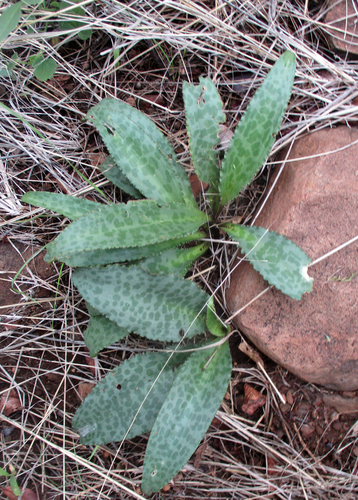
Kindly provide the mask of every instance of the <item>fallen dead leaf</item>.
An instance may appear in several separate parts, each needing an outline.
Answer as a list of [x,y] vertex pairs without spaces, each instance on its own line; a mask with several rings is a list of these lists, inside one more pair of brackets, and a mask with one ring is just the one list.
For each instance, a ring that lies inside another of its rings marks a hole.
[[6,416],[9,416],[10,414],[23,408],[16,392],[13,388],[11,390],[3,394],[0,399],[0,413],[2,413]]
[[78,386],[78,392],[81,399],[84,400],[92,390],[95,385],[97,384],[91,383],[80,382]]
[[220,140],[219,147],[220,147],[225,150],[229,147],[229,144],[233,136],[233,132],[227,126],[223,124],[219,124],[219,131],[218,135]]
[[87,156],[91,164],[91,166],[95,168],[102,164],[105,160],[106,160],[107,156],[105,153],[101,152],[99,153],[91,153],[87,154]]
[[266,471],[267,475],[272,476],[274,476],[278,474],[278,470],[274,467],[276,466],[278,462],[272,457],[271,456],[267,456],[266,459]]
[[266,396],[262,394],[247,383],[244,386],[244,392],[245,394],[244,403],[242,406],[242,411],[249,415],[253,415],[259,407],[264,406],[266,402]]
[[192,174],[189,179],[191,187],[193,193],[195,198],[197,198],[198,197],[200,193],[205,192],[205,190],[210,186],[208,185],[210,184],[201,182],[196,174]]
[[143,100],[140,101],[139,105],[140,109],[144,110],[150,108],[153,104],[157,104],[161,106],[164,106],[165,102],[163,97],[159,94],[149,94],[143,96]]
[[195,470],[196,469],[198,468],[207,448],[208,444],[208,442],[206,441],[200,446],[199,447],[195,453],[194,466]]

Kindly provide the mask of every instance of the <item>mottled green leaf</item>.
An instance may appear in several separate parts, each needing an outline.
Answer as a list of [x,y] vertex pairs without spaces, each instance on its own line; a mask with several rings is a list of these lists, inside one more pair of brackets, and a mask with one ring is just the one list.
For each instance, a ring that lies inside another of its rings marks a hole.
[[19,485],[16,479],[15,475],[12,474],[10,477],[10,485],[13,493],[15,497],[20,497],[22,494],[22,490]]
[[74,271],[73,278],[74,283],[84,298],[98,311],[125,329],[155,340],[177,341],[181,339],[180,332],[189,330],[187,337],[191,337],[206,330],[204,310],[207,296],[196,284],[173,275],[152,275],[137,266],[126,267],[118,265],[113,265],[103,268],[79,268]]
[[143,474],[142,490],[146,495],[158,491],[168,483],[180,470],[186,463],[195,450],[209,426],[225,394],[230,378],[232,367],[228,342],[225,342],[221,347],[194,352],[182,366],[161,408],[152,430],[146,451]]
[[116,163],[110,154],[106,159],[100,166],[102,172],[106,177],[109,180],[116,186],[120,188],[120,189],[134,198],[139,199],[144,197],[133,185],[123,173]]
[[[169,355],[164,353],[148,353],[141,355],[136,355],[125,361],[98,383],[87,397],[75,414],[72,424],[74,429],[80,434],[82,444],[94,445],[123,440],[134,418],[135,420],[127,436],[128,439],[150,431],[166,396],[171,387],[177,373],[175,364],[183,361],[183,355],[173,356],[152,388],[154,382],[168,359]],[[137,415],[139,409],[151,389],[150,393]]]
[[222,228],[231,236],[233,240],[238,242],[240,247],[253,266],[263,277],[269,284],[273,285],[284,293],[297,300],[301,299],[302,294],[312,290],[313,278],[308,276],[307,269],[311,259],[305,254],[303,250],[280,234],[260,227],[235,225],[233,224],[223,224]]
[[211,334],[218,337],[222,337],[230,333],[230,327],[224,324],[217,315],[215,310],[214,301],[213,297],[211,295],[207,308],[207,317],[206,319],[207,327]]
[[198,259],[208,248],[208,244],[201,244],[196,246],[184,249],[174,248],[155,256],[149,258],[139,263],[140,267],[153,275],[161,273],[168,274],[174,274],[178,276],[184,276],[194,261]]
[[[100,249],[80,252],[61,257],[60,260],[71,266],[78,267],[89,267],[136,260],[160,254],[168,249],[176,247],[190,241],[197,240],[206,236],[204,232],[196,232],[187,236],[179,238],[174,238],[163,242],[137,247],[106,249]],[[51,254],[45,257],[45,261],[53,261]]]
[[217,152],[213,149],[219,144],[219,124],[225,122],[225,115],[222,110],[222,103],[218,92],[212,80],[208,78],[200,78],[200,85],[196,86],[184,82],[183,87],[183,94],[185,106],[186,119],[192,160],[194,165],[195,171],[201,181],[210,184],[214,192],[218,192],[220,173],[218,166]]
[[84,341],[90,352],[90,357],[95,357],[99,351],[124,338],[129,335],[129,331],[121,327],[116,323],[110,320],[101,314],[97,314],[96,316],[91,316],[87,328],[84,333]]
[[221,205],[224,205],[236,197],[243,188],[249,183],[265,161],[274,143],[276,134],[279,130],[291,92],[295,73],[295,55],[287,50],[278,60],[272,68],[265,80],[252,99],[238,125],[223,160],[220,185]]
[[16,29],[20,21],[21,17],[21,1],[9,6],[1,15],[0,18],[0,42],[6,39],[11,32]]
[[92,250],[135,247],[143,246],[185,236],[196,231],[199,227],[206,222],[206,215],[198,210],[181,204],[171,204],[165,207],[159,208],[153,200],[142,200],[140,201],[131,201],[126,204],[106,205],[93,212],[88,213],[71,224],[52,242],[47,247],[49,260],[61,260],[66,261],[72,254]]
[[161,206],[171,202],[184,203],[196,208],[196,203],[193,196],[188,179],[182,166],[178,163],[173,149],[162,133],[149,118],[139,111],[125,103],[112,98],[106,98],[88,112],[87,117],[97,128],[115,162],[130,181],[146,198],[153,199]]
[[92,201],[62,194],[46,192],[28,192],[22,197],[21,201],[30,204],[40,207],[42,207],[74,220],[82,216],[91,211],[97,210],[99,208],[104,205]]

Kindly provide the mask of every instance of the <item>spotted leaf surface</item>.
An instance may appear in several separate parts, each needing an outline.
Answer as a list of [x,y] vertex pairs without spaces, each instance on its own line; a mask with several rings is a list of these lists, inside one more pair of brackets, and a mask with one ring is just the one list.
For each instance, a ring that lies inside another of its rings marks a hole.
[[90,352],[90,357],[95,357],[99,351],[124,338],[131,332],[121,327],[116,323],[102,315],[98,314],[94,316],[91,316],[86,330],[84,333],[84,341]]
[[199,245],[185,249],[174,248],[155,256],[149,258],[139,263],[140,267],[153,275],[161,273],[168,274],[174,274],[177,276],[184,276],[194,261],[198,259],[208,248],[208,244],[201,244]]
[[182,237],[194,232],[206,221],[206,215],[198,210],[181,204],[171,204],[165,207],[159,208],[153,200],[142,200],[121,204],[104,206],[96,211],[89,213],[78,219],[66,228],[54,241],[47,245],[48,259],[53,260],[65,260],[72,254],[92,250],[135,247],[143,246],[161,242],[174,238]]
[[[87,397],[75,414],[72,424],[74,429],[80,434],[82,444],[97,445],[124,439],[133,419],[134,423],[127,436],[128,439],[150,431],[166,396],[171,387],[177,373],[175,365],[178,361],[177,356],[172,358],[152,388],[152,385],[168,359],[168,355],[164,353],[147,353],[142,355],[136,355],[125,361],[98,383]],[[150,390],[150,394],[137,415],[139,409]]]
[[74,220],[82,216],[91,211],[97,210],[104,205],[88,200],[62,194],[46,192],[28,192],[23,196],[21,201],[33,205],[51,210],[72,220]]
[[221,347],[194,352],[182,366],[165,400],[152,429],[146,452],[143,472],[142,491],[148,495],[152,492],[157,492],[171,480],[187,462],[195,450],[209,426],[225,394],[230,378],[232,367],[228,342],[225,342]]
[[207,327],[211,334],[218,337],[222,337],[230,333],[230,327],[222,322],[216,313],[214,303],[213,297],[211,297],[208,303],[207,312],[207,317],[206,319]]
[[102,172],[108,180],[109,180],[116,186],[120,188],[120,189],[134,198],[139,199],[144,197],[133,185],[123,173],[115,162],[112,156],[110,154],[106,159],[100,166]]
[[312,290],[313,278],[309,277],[307,271],[307,267],[311,261],[304,251],[292,242],[276,232],[269,231],[265,228],[250,226],[252,227],[230,224],[225,224],[221,227],[231,236],[233,240],[238,242],[240,247],[253,266],[263,277],[269,284],[273,285],[284,293],[295,299],[300,300],[303,293],[308,292]]
[[[175,238],[159,243],[138,247],[103,249],[84,251],[62,256],[60,260],[71,266],[78,267],[89,267],[136,260],[160,254],[168,249],[178,246],[187,242],[196,240],[206,236],[204,232],[197,232],[181,238]],[[51,261],[52,257],[51,254],[45,257],[45,261]]]
[[177,160],[173,149],[165,137],[150,119],[145,115],[127,104],[112,98],[106,98],[88,112],[87,118],[94,124],[101,135],[111,155],[124,174],[137,189],[147,198],[154,199],[158,205],[165,205],[170,202],[185,203],[195,208],[196,204],[190,188],[190,184],[184,170]]
[[190,145],[191,154],[196,173],[200,180],[210,184],[215,192],[218,192],[220,172],[218,166],[217,152],[214,149],[218,144],[220,140],[218,135],[219,129],[219,124],[225,122],[225,116],[222,110],[222,103],[215,85],[211,79],[207,78],[200,78],[200,85],[196,86],[184,82],[183,87],[183,94],[185,106],[186,119]]
[[152,275],[137,266],[126,267],[118,265],[114,265],[103,268],[79,268],[75,270],[73,277],[74,283],[84,298],[99,312],[125,329],[155,340],[177,341],[181,340],[180,331],[190,329],[187,336],[191,337],[205,330],[205,314],[203,310],[208,296],[195,284],[173,275]]
[[272,68],[261,87],[256,92],[239,123],[224,157],[221,173],[220,191],[221,195],[221,204],[224,205],[236,197],[243,188],[249,183],[265,161],[274,143],[276,134],[279,130],[291,92],[295,73],[295,55],[287,50],[278,60]]

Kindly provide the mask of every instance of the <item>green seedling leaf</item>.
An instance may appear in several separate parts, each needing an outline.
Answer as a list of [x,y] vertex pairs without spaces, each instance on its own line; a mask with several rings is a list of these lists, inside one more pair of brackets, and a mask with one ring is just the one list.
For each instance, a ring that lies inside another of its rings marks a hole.
[[28,192],[21,199],[22,202],[34,205],[38,207],[42,207],[74,220],[82,216],[91,211],[96,210],[103,205],[92,201],[62,194],[46,192]]
[[106,159],[100,166],[102,172],[108,180],[112,182],[116,186],[126,193],[133,197],[137,199],[143,198],[143,196],[133,185],[123,173],[113,159],[113,158],[110,154]]
[[[50,7],[54,7],[60,10],[67,8],[72,5],[73,8],[66,10],[66,15],[75,16],[82,18],[86,17],[86,13],[84,9],[80,6],[73,5],[73,4],[80,3],[81,0],[76,0],[71,3],[64,1],[60,2],[62,3],[53,2]],[[72,30],[78,28],[85,27],[86,23],[75,19],[71,19],[67,21],[60,21],[59,26],[61,30]],[[92,29],[88,28],[89,29],[84,29],[78,32],[78,38],[84,41],[88,39],[92,34]]]
[[261,87],[256,92],[239,123],[224,158],[222,166],[220,187],[221,201],[222,206],[238,196],[239,192],[250,182],[267,158],[274,143],[276,134],[278,133],[291,92],[295,73],[296,62],[294,53],[286,51],[278,60],[272,68]]
[[86,214],[71,224],[52,242],[47,247],[49,260],[66,260],[70,256],[77,253],[92,250],[101,250],[117,248],[139,247],[161,242],[175,238],[184,237],[195,231],[206,222],[206,215],[198,210],[181,204],[171,204],[165,207],[159,208],[153,200],[142,200],[140,201],[131,201],[126,204],[104,205],[97,210]]
[[260,227],[235,225],[233,224],[223,224],[222,228],[230,235],[233,240],[238,242],[240,247],[253,266],[263,277],[269,283],[294,299],[300,300],[303,293],[312,291],[313,278],[309,277],[307,271],[311,259],[304,253],[305,252],[291,241],[279,234]]
[[[139,247],[119,248],[78,252],[61,258],[60,260],[71,266],[78,267],[89,267],[136,260],[150,257],[151,256],[157,255],[171,248],[174,248],[187,242],[197,240],[201,238],[206,237],[205,233],[200,232],[196,232],[185,237],[171,239],[163,242]],[[48,254],[45,258],[45,261],[53,261],[52,256]]]
[[146,495],[158,491],[168,483],[180,470],[186,463],[199,444],[203,436],[207,430],[226,392],[230,378],[232,367],[228,342],[225,342],[221,347],[194,352],[182,366],[164,402],[153,427],[148,444],[145,457],[142,486],[142,490]]
[[20,21],[21,17],[21,2],[17,2],[9,7],[1,14],[0,19],[0,42],[6,39],[9,34],[16,29]]
[[8,477],[12,475],[11,474],[7,472],[3,469],[0,466],[0,476]]
[[[93,33],[92,29],[85,29],[78,32],[78,38],[83,41],[85,41],[89,39],[92,35]],[[81,24],[83,23],[78,23]]]
[[86,330],[84,333],[84,341],[90,352],[90,356],[93,357],[97,356],[98,352],[116,342],[128,336],[130,332],[120,326],[102,315],[98,314],[91,317]]
[[177,276],[184,276],[193,263],[210,247],[206,244],[201,244],[199,245],[185,249],[173,248],[155,256],[149,258],[139,263],[139,266],[150,274],[156,275],[161,273],[166,274],[174,274]]
[[13,71],[18,61],[18,53],[15,52],[11,57],[11,58],[6,65],[6,67],[1,69],[0,70],[0,76],[3,77],[12,77]]
[[207,295],[195,284],[173,275],[152,275],[137,266],[126,267],[118,265],[114,265],[103,268],[79,268],[74,271],[73,278],[74,283],[84,298],[96,309],[102,314],[123,328],[151,339],[177,342],[181,339],[180,332],[189,330],[187,337],[191,337],[202,332],[206,329],[204,311]]
[[[141,355],[136,355],[125,361],[98,383],[87,397],[75,414],[72,425],[75,430],[80,434],[82,444],[97,445],[115,441],[120,441],[124,439],[133,420],[136,419],[127,436],[128,439],[150,431],[166,396],[172,385],[177,373],[176,363],[183,361],[184,354],[174,355],[165,367],[157,381],[153,384],[168,359],[169,355],[164,353],[148,353]],[[150,390],[150,396],[145,400]]]
[[40,63],[35,66],[34,67],[34,76],[39,80],[43,82],[48,80],[52,78],[55,73],[57,68],[57,64],[55,60],[51,58],[46,58],[48,59],[43,59]]
[[124,174],[137,189],[147,198],[153,199],[162,206],[170,202],[184,203],[192,207],[197,207],[190,187],[190,183],[182,166],[178,163],[173,149],[165,137],[149,118],[134,108],[123,102],[110,98],[106,98],[88,112],[87,118],[97,127],[111,155]]
[[10,485],[13,493],[16,497],[20,497],[22,493],[20,488],[17,482],[15,475],[11,475],[10,478]]
[[214,301],[212,295],[208,303],[207,312],[207,317],[206,319],[207,327],[211,334],[218,337],[222,337],[230,333],[230,327],[224,324],[217,315],[215,310]]
[[196,86],[184,82],[183,87],[183,94],[185,106],[186,118],[191,154],[196,173],[201,181],[210,184],[214,192],[218,193],[220,174],[218,166],[217,152],[213,149],[217,146],[220,140],[218,135],[219,129],[219,124],[225,122],[225,115],[222,110],[222,103],[218,92],[212,80],[208,78],[200,78],[200,85]]

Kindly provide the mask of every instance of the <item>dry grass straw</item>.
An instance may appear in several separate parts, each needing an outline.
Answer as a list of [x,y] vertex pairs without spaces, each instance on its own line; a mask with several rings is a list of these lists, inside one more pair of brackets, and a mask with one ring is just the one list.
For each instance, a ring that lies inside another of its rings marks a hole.
[[[32,8],[23,10],[22,23],[3,45],[1,59],[5,64],[15,49],[20,54],[12,78],[0,78],[1,99],[16,115],[0,108],[0,180],[1,236],[30,245],[44,245],[63,229],[63,219],[51,216],[43,210],[21,206],[20,196],[28,190],[50,190],[75,195],[83,194],[92,199],[104,202],[121,197],[106,182],[96,165],[103,146],[93,129],[81,121],[89,108],[104,97],[113,96],[141,106],[150,106],[145,110],[171,140],[185,168],[191,172],[181,95],[181,81],[208,75],[215,80],[223,99],[229,123],[234,125],[255,89],[261,84],[268,69],[285,49],[293,50],[297,54],[298,67],[293,94],[281,135],[276,142],[271,160],[279,150],[310,130],[357,121],[357,108],[352,102],[358,95],[357,61],[345,56],[334,55],[327,48],[327,27],[324,21],[326,3],[313,3],[313,10],[308,10],[308,2],[295,2],[215,0],[211,2],[140,0],[129,2],[103,0],[99,2],[85,1],[81,3],[86,13],[81,27],[60,32],[55,22],[73,18],[66,9],[56,13],[38,9],[36,22],[28,16]],[[80,400],[78,393],[80,382],[97,382],[123,358],[146,349],[141,338],[130,338],[101,353],[90,367],[82,336],[88,319],[84,302],[72,285],[70,269],[58,266],[48,280],[42,280],[35,274],[17,279],[19,290],[28,285],[27,297],[40,286],[43,296],[35,303],[26,297],[13,310],[1,310],[1,392],[11,387],[17,391],[23,407],[20,416],[3,418],[3,429],[16,428],[8,437],[2,436],[2,466],[14,465],[20,484],[37,490],[42,498],[141,498],[139,488],[146,437],[124,443],[118,455],[116,442],[94,449],[81,446],[71,427],[71,420]],[[275,390],[260,370],[239,368],[234,371],[229,400],[225,401],[205,439],[208,444],[199,466],[189,462],[169,491],[152,498],[205,498],[276,499],[354,498],[358,487],[358,477],[343,467],[335,469],[323,465],[319,457],[311,456],[300,442],[285,443],[270,432],[268,423],[278,404]],[[259,423],[243,419],[234,413],[234,391],[238,373],[240,377],[262,387],[268,395],[265,418]],[[43,84],[33,77],[27,58],[40,50],[57,61],[58,68],[55,78]],[[208,273],[194,271],[206,287],[214,289],[230,264],[230,253],[221,253],[204,263]],[[250,187],[229,212],[248,220],[261,194]],[[77,37],[78,31],[88,27],[94,30],[91,40],[82,43]],[[355,445],[357,435],[352,431],[341,443],[341,448]],[[268,474],[267,457],[274,458],[277,469],[274,475]],[[157,105],[152,103],[152,94],[164,97]],[[219,269],[219,275],[212,274],[214,263]],[[234,449],[241,450],[239,458],[230,452]],[[0,277],[7,280],[14,276],[6,273]],[[101,189],[93,189],[84,177]]]

